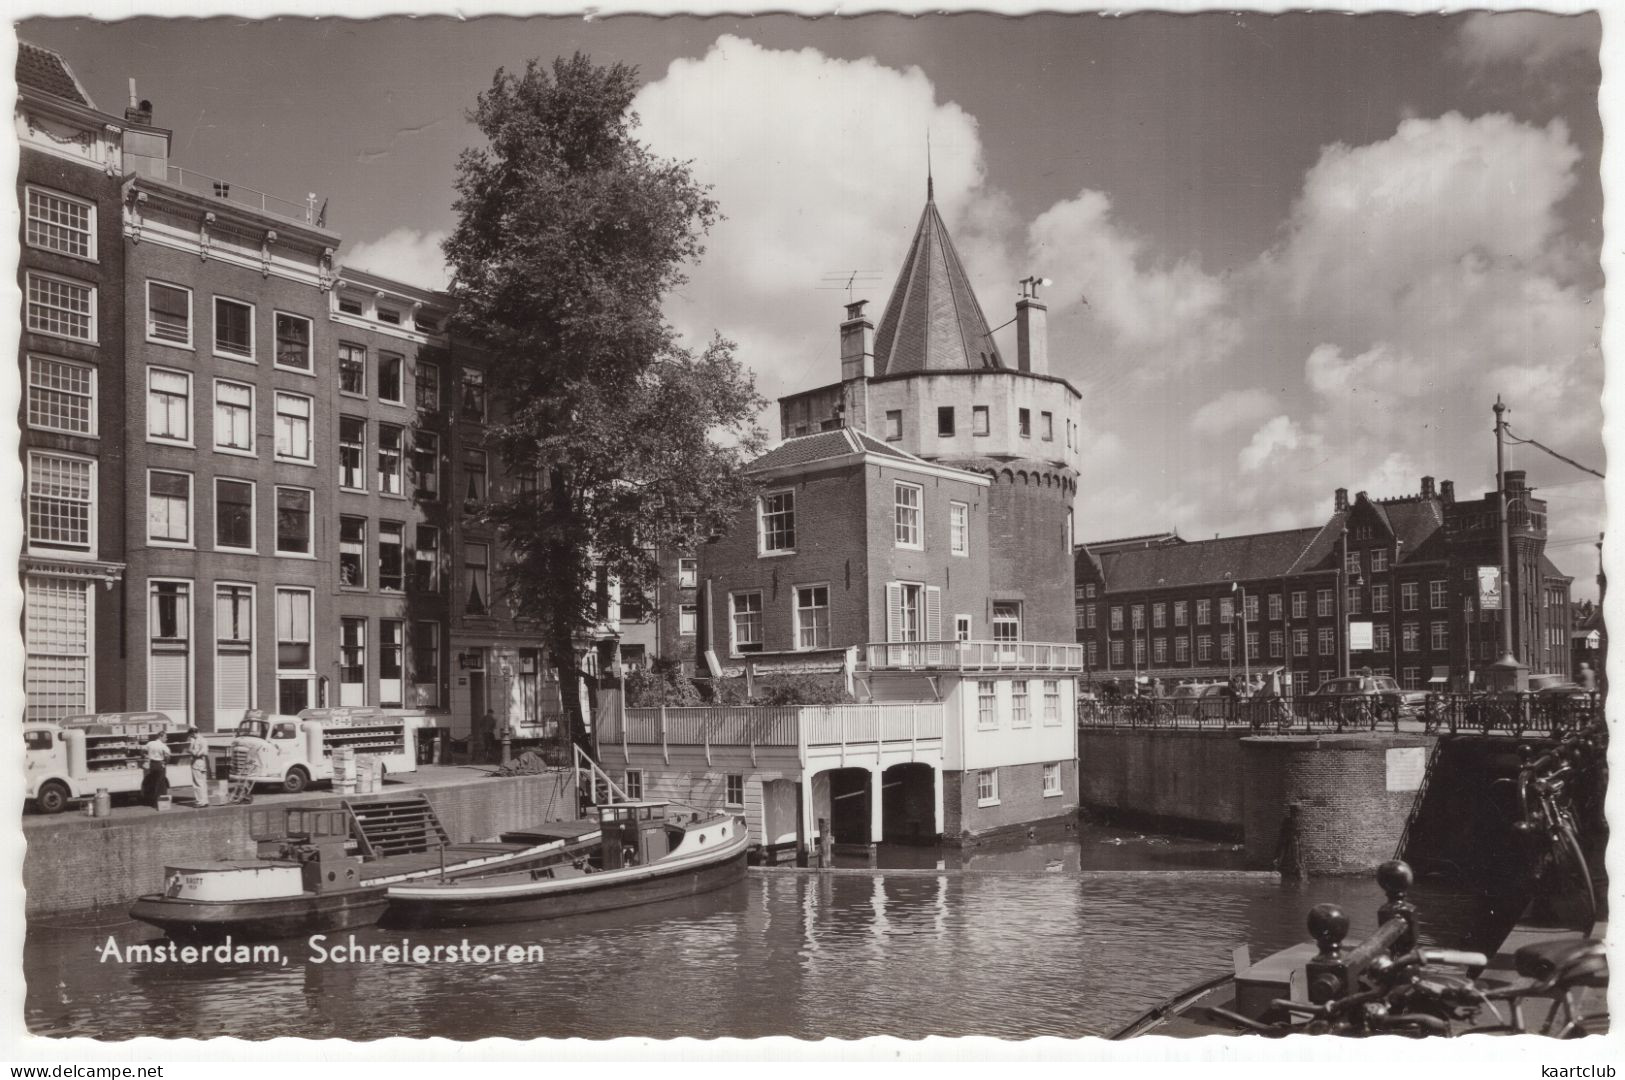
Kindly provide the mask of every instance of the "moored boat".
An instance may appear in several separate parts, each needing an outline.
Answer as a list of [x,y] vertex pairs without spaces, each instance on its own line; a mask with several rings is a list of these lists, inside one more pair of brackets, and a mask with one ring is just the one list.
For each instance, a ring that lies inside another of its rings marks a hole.
[[636,801],[598,806],[600,847],[593,856],[533,869],[460,880],[406,883],[389,887],[386,924],[405,926],[461,926],[535,920],[605,911],[684,897],[717,889],[742,879],[750,838],[743,819],[721,815],[685,824],[667,820],[665,802]]
[[288,819],[298,821],[270,858],[200,861],[166,865],[164,892],[141,896],[128,911],[131,918],[159,927],[171,938],[206,941],[231,937],[241,940],[265,940],[371,925],[386,910],[388,885],[433,877],[454,880],[459,877],[569,861],[599,841],[597,829],[572,827],[523,833],[519,842],[459,844],[366,858],[348,853],[351,841],[345,811],[290,810]]

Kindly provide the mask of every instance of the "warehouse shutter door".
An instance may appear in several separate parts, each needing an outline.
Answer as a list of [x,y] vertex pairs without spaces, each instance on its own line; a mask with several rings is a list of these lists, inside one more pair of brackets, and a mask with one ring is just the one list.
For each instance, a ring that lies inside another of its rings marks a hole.
[[232,730],[239,724],[251,702],[251,666],[249,653],[243,652],[223,652],[217,655],[216,666],[216,704],[214,726],[215,731]]
[[149,709],[166,713],[175,724],[189,724],[188,659],[186,652],[175,651],[153,652],[149,658]]
[[[925,590],[926,596],[925,629],[924,638],[929,642],[937,642],[941,640],[941,589],[937,587],[929,587]],[[942,662],[942,645],[933,644],[926,647],[926,664],[939,666]]]

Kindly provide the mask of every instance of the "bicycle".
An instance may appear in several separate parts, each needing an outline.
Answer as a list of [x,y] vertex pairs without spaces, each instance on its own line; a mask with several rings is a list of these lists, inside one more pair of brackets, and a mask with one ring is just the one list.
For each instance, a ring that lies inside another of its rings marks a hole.
[[1592,765],[1601,748],[1598,737],[1586,731],[1573,731],[1565,734],[1554,748],[1539,756],[1527,745],[1519,747],[1521,762],[1517,778],[1502,778],[1495,783],[1516,783],[1519,818],[1511,827],[1521,843],[1537,857],[1536,880],[1549,876],[1560,886],[1569,885],[1580,899],[1587,934],[1595,923],[1598,908],[1594,882],[1579,837],[1579,831],[1574,811],[1571,785]]
[[[1502,1023],[1473,1029],[1476,1034],[1537,1034],[1563,1039],[1608,1032],[1609,1016],[1606,1006],[1607,962],[1602,942],[1588,939],[1541,942],[1523,946],[1514,954],[1515,972],[1527,981],[1483,993],[1483,1002]],[[1550,1008],[1538,1029],[1530,1026],[1523,1016],[1523,1004],[1531,998],[1550,999]],[[1584,1001],[1586,990],[1601,990],[1604,1008],[1598,1011],[1587,1010]],[[1495,1002],[1508,1001],[1510,1017],[1503,1018]]]

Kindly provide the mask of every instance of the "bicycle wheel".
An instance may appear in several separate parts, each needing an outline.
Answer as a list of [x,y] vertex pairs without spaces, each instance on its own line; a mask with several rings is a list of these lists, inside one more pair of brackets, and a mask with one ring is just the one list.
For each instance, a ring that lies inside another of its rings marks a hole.
[[1566,881],[1576,886],[1580,895],[1586,924],[1585,931],[1589,935],[1596,919],[1597,909],[1595,892],[1588,865],[1571,823],[1564,814],[1555,821],[1551,852],[1553,868],[1559,881]]

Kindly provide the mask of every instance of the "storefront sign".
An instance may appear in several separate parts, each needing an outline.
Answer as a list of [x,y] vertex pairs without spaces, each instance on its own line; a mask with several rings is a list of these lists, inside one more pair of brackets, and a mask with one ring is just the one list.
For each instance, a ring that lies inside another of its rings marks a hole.
[[1501,572],[1498,566],[1478,566],[1477,571],[1479,602],[1479,610],[1499,610],[1503,607]]
[[1366,621],[1351,621],[1349,625],[1349,647],[1351,651],[1370,651],[1373,647],[1373,623]]

